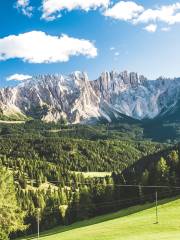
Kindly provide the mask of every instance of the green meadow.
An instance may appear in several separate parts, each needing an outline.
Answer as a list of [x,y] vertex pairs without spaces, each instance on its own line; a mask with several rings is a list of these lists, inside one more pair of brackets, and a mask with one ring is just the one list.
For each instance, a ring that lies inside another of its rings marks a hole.
[[[45,240],[180,240],[180,199],[175,199],[159,201],[158,210],[159,222],[160,223],[156,224],[156,215],[155,208],[154,204],[146,204],[142,206],[137,206],[126,209],[115,213],[102,216],[76,223],[70,226],[56,228],[50,231],[45,232],[40,234],[40,239]],[[31,237],[27,237],[22,239],[30,240],[37,239],[36,235]]]

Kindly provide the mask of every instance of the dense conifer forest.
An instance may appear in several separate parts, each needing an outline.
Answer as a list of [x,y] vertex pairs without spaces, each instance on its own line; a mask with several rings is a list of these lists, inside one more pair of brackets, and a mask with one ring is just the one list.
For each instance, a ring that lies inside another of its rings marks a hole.
[[[148,129],[145,131],[139,123],[103,124],[94,126],[74,125],[68,125],[63,121],[56,124],[52,123],[47,124],[40,121],[30,121],[25,123],[14,124],[0,123],[0,165],[4,172],[11,175],[13,180],[14,189],[17,201],[17,208],[15,212],[20,211],[22,217],[19,221],[19,227],[6,231],[0,228],[1,236],[10,236],[10,238],[14,238],[18,236],[36,232],[37,228],[37,213],[40,217],[40,227],[41,231],[59,225],[68,225],[76,221],[85,219],[102,214],[118,210],[139,203],[143,203],[147,201],[153,201],[156,188],[149,189],[142,187],[148,185],[163,185],[169,187],[158,189],[160,199],[161,198],[175,195],[179,192],[171,186],[178,185],[180,177],[180,147],[178,144],[174,145],[168,138],[164,141],[152,141],[152,139],[145,135]],[[124,187],[124,185],[137,185],[137,187]],[[0,175],[0,182],[7,182]],[[0,209],[4,207],[0,204]],[[151,135],[156,134],[153,131]]]

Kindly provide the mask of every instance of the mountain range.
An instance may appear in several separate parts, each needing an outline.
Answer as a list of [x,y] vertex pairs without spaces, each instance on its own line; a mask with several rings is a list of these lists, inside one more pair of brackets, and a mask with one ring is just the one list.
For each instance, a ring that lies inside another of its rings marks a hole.
[[9,87],[0,89],[0,119],[16,119],[20,120],[30,118],[39,118],[47,122],[54,121],[56,122],[61,119],[65,119],[70,123],[91,123],[102,120],[107,122],[118,121],[125,119],[131,119],[140,120],[160,118],[173,117],[179,118],[180,114],[180,78],[169,79],[161,77],[155,80],[149,80],[143,76],[134,72],[128,73],[127,71],[119,72],[114,71],[108,72],[103,72],[97,80],[89,80],[87,73],[76,71],[71,74],[66,76],[58,74],[50,75],[39,75],[23,82],[14,87]]

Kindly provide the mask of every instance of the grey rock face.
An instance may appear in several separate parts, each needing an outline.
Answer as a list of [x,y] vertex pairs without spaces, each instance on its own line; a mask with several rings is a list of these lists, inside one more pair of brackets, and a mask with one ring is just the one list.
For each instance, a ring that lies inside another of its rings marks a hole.
[[133,72],[129,74],[127,71],[121,72],[103,72],[97,80],[90,81],[86,73],[80,72],[77,71],[67,76],[59,75],[40,75],[24,82],[13,88],[0,89],[0,108],[2,113],[7,116],[32,116],[37,115],[36,111],[41,112],[39,117],[46,121],[57,121],[62,118],[66,118],[69,123],[90,122],[102,118],[111,121],[115,118],[119,119],[122,114],[137,119],[153,118],[161,114],[163,114],[178,103],[180,98],[180,79],[166,79],[162,78],[152,81],[146,79],[145,77]]

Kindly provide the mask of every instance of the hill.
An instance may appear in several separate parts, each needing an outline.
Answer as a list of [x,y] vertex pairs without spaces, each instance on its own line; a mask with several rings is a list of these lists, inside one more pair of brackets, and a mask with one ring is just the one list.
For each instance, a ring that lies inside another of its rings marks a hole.
[[[139,206],[133,207],[120,211],[116,213],[106,215],[89,220],[76,223],[70,226],[57,228],[42,234],[40,239],[45,240],[82,240],[125,240],[123,239],[130,240],[161,240],[167,239],[176,240],[180,239],[180,233],[179,229],[180,223],[179,213],[180,209],[180,199],[176,199],[166,200],[161,201],[158,208],[159,216],[159,224],[154,224],[155,220],[155,207],[151,204],[147,204],[143,206]],[[22,238],[28,240],[35,239],[35,237],[29,237],[27,238]]]

